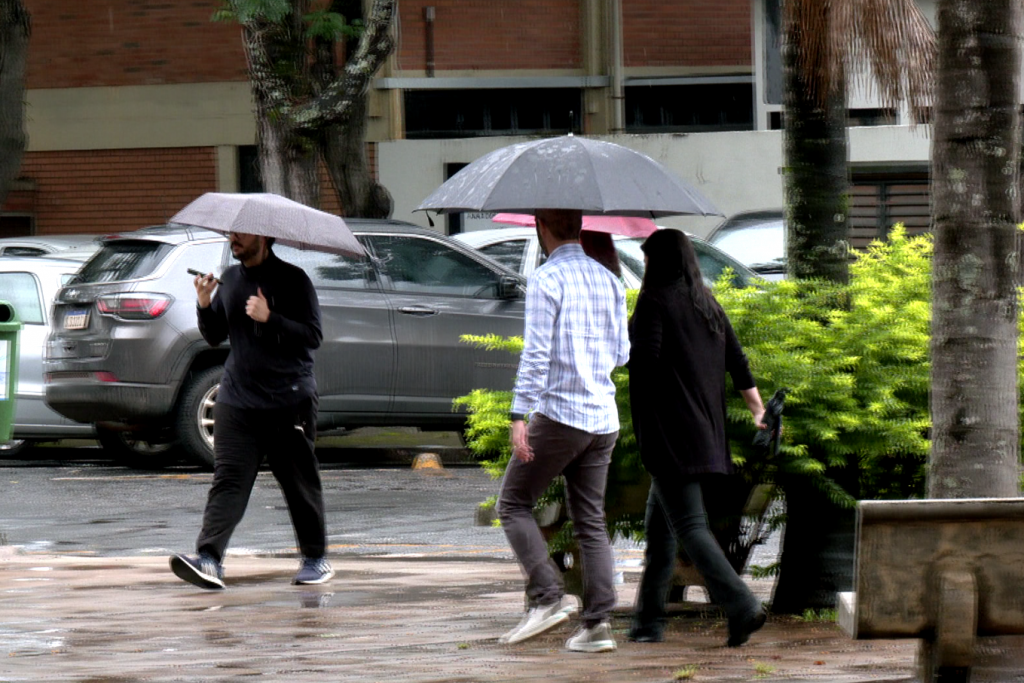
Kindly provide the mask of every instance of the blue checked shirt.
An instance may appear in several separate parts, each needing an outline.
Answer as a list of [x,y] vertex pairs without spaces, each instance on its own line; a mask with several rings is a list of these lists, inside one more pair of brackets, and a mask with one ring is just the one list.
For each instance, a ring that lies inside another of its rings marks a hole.
[[622,284],[608,269],[586,255],[577,243],[557,247],[546,262],[531,275],[527,289],[524,342],[514,393],[512,412],[526,414],[536,411],[555,421],[592,434],[608,434],[620,429],[614,388],[610,375],[614,368],[626,364],[629,354],[625,293]]

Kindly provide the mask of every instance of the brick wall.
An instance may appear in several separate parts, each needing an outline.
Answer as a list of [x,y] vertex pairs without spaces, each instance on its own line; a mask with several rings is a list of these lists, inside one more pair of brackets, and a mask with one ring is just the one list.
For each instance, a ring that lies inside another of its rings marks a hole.
[[424,70],[426,66],[426,26],[423,9],[427,6],[435,7],[434,36],[435,70],[580,68],[580,0],[404,0],[399,3],[400,39],[398,55],[398,68],[406,70]]
[[627,0],[622,3],[624,58],[625,67],[699,66],[752,66],[752,21],[750,0]]
[[36,183],[32,198],[37,234],[76,233],[100,233],[134,229],[164,222],[186,204],[204,192],[217,190],[216,148],[38,152],[25,154],[21,176]]
[[167,84],[247,80],[239,25],[229,22],[211,22],[211,16],[223,3],[219,0],[104,0],[24,0],[33,18],[27,69],[27,84],[30,89],[77,87]]

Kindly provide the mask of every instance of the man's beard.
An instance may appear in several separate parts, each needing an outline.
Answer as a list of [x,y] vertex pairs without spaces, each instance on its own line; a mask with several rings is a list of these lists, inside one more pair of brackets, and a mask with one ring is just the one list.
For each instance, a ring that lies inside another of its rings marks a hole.
[[248,259],[249,259],[258,254],[260,244],[257,241],[248,248],[243,247],[239,244],[238,246],[242,247],[240,251],[236,253],[232,245],[231,254],[237,260],[243,262]]

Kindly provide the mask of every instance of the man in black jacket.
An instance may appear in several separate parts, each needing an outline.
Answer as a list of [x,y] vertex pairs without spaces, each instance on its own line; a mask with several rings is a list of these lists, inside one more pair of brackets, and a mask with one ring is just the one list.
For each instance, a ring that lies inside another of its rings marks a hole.
[[231,347],[217,396],[214,431],[215,469],[197,545],[198,556],[173,555],[169,563],[176,576],[205,589],[224,589],[222,562],[231,535],[243,516],[260,466],[265,456],[284,493],[303,559],[293,584],[317,584],[326,582],[335,574],[326,558],[326,538],[322,487],[314,449],[318,400],[313,368],[313,353],[322,341],[320,312],[316,292],[304,271],[277,258],[271,250],[273,238],[230,232],[231,252],[241,264],[227,269],[218,281],[211,274],[195,278],[199,327],[206,341],[214,347],[230,337]]

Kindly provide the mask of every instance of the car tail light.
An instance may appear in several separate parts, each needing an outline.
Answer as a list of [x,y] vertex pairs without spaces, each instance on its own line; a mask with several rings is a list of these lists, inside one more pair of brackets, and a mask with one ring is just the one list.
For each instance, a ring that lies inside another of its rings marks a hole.
[[97,299],[97,309],[103,314],[116,316],[128,320],[148,320],[157,318],[167,310],[174,299],[166,294],[144,293],[123,293],[103,296]]

